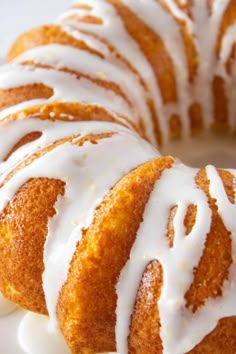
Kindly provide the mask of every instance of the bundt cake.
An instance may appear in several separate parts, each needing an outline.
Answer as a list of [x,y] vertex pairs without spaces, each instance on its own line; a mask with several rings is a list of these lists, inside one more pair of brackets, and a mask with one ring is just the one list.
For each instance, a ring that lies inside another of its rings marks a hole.
[[[83,354],[109,352],[136,354],[236,354],[236,237],[235,170],[210,166],[198,168],[185,166],[177,157],[164,156],[158,151],[171,140],[189,138],[204,131],[229,136],[235,133],[236,123],[236,68],[235,64],[236,16],[236,0],[77,0],[72,8],[53,24],[34,29],[20,36],[9,52],[8,61],[0,70],[0,290],[5,297],[28,311],[50,316],[50,325],[60,329],[70,353]],[[38,351],[23,346],[27,353],[36,354]],[[44,354],[59,354],[57,350],[47,352],[42,348]]]

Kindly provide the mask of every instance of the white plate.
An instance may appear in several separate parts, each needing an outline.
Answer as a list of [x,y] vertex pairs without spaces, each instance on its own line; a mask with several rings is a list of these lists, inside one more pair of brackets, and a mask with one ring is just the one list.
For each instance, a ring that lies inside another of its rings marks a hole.
[[[72,2],[71,0],[0,0],[0,61],[2,61],[6,55],[9,48],[18,35],[27,30],[33,27],[39,26],[39,25],[52,22],[60,14],[69,7]],[[0,354],[23,354],[23,352],[18,345],[17,334],[18,325],[25,311],[18,310],[11,313],[10,315],[0,318]],[[51,354],[45,352],[41,354]]]

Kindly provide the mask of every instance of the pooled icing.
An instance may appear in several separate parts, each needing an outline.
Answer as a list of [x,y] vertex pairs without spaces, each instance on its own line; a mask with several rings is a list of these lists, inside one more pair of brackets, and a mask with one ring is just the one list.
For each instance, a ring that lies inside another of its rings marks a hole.
[[[207,4],[196,0],[192,2],[191,17],[180,8],[174,0],[166,0],[170,13],[157,1],[127,0],[123,1],[138,18],[142,13],[142,20],[163,42],[172,62],[176,83],[177,101],[165,103],[152,66],[136,41],[127,30],[115,7],[106,0],[85,0],[90,7],[69,9],[57,22],[63,31],[78,40],[85,42],[87,46],[100,54],[60,44],[50,44],[31,49],[0,69],[0,89],[3,90],[40,83],[53,89],[52,97],[26,101],[0,111],[1,128],[0,133],[1,148],[0,159],[0,207],[1,212],[19,189],[30,178],[44,177],[60,179],[65,182],[65,194],[59,197],[55,206],[56,214],[48,221],[48,234],[44,249],[44,261],[43,286],[51,325],[55,326],[50,337],[48,319],[28,313],[20,325],[19,336],[22,347],[27,353],[38,354],[38,341],[43,342],[45,353],[67,353],[57,332],[56,307],[59,293],[66,279],[71,260],[83,230],[91,224],[96,208],[119,180],[132,169],[145,162],[161,156],[159,152],[130,129],[129,120],[138,126],[142,123],[146,135],[151,144],[156,144],[153,118],[148,102],[153,101],[164,144],[168,141],[169,131],[168,120],[174,113],[181,118],[183,136],[189,138],[191,130],[188,114],[190,106],[195,102],[200,103],[203,111],[205,129],[213,124],[213,103],[212,80],[217,76],[223,79],[228,103],[229,127],[235,129],[235,91],[233,87],[236,75],[236,65],[232,66],[231,75],[225,68],[235,41],[235,24],[229,26],[224,35],[218,58],[215,52],[219,27],[230,0],[214,0],[210,14]],[[198,170],[184,165],[178,161],[169,169],[164,171],[155,185],[145,209],[144,218],[141,224],[128,261],[122,270],[117,286],[117,316],[116,333],[117,351],[121,354],[128,353],[127,337],[138,287],[144,270],[150,261],[157,259],[163,267],[164,278],[161,296],[158,302],[161,326],[160,333],[165,354],[182,354],[190,350],[214,329],[220,318],[236,315],[235,303],[236,285],[232,280],[236,278],[235,260],[236,256],[236,230],[233,222],[236,216],[236,206],[229,201],[217,171],[213,166],[206,166],[210,196],[215,199],[218,211],[232,237],[232,257],[234,261],[230,269],[228,281],[224,281],[222,298],[211,299],[194,315],[186,307],[184,296],[193,279],[193,270],[198,264],[211,223],[211,212],[205,193],[196,186],[195,178]],[[60,122],[42,121],[34,117],[12,121],[3,121],[7,116],[31,107],[59,101],[64,102],[77,102],[103,108],[119,121],[125,122],[127,127],[107,122]],[[192,82],[189,82],[185,45],[178,21],[182,21],[191,36],[199,58],[197,72]],[[11,178],[6,180],[10,172],[35,153],[65,137],[72,137],[71,141],[57,146],[15,173]],[[186,238],[183,221],[189,204],[197,205],[197,218],[190,234]],[[173,248],[169,248],[165,235],[170,209],[174,206],[178,207],[174,220],[175,238]],[[19,148],[4,162],[5,157],[15,143],[27,134],[36,131],[43,133],[38,139]],[[77,147],[76,142],[90,134],[104,134],[109,136],[97,140],[96,146],[88,141]],[[94,16],[102,20],[102,25],[75,21],[73,16]],[[105,83],[113,82],[120,92],[101,86],[99,80]],[[36,322],[39,329],[37,337],[30,331],[36,328]],[[84,0],[77,0],[77,4],[85,4]],[[176,278],[176,268],[182,276]],[[186,5],[188,1],[182,0],[181,4]],[[232,174],[235,178],[235,171],[231,170]],[[36,69],[33,63],[39,64]],[[63,69],[71,69],[70,73]]]
[[[25,353],[30,354],[69,354],[70,352],[67,347],[64,339],[61,333],[51,325],[51,323],[48,317],[28,312],[23,318],[20,324],[18,331],[18,336],[20,344]],[[111,352],[109,353],[100,353],[103,354],[116,354]]]
[[32,313],[28,312],[23,318],[20,324],[18,331],[18,336],[20,345],[25,353],[40,354],[69,354],[70,352],[61,333],[52,326],[48,318],[48,317]]
[[16,309],[16,304],[13,303],[9,301],[0,293],[0,317],[7,315]]

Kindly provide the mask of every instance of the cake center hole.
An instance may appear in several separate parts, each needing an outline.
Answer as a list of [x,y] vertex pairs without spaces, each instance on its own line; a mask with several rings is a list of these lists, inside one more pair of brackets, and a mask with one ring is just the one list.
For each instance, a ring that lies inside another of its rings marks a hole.
[[163,155],[170,155],[178,158],[184,163],[189,166],[194,167],[203,167],[210,164],[220,168],[236,168],[236,136],[232,135],[216,135],[208,133],[205,133],[198,136],[181,140],[175,140],[166,144],[161,150]]

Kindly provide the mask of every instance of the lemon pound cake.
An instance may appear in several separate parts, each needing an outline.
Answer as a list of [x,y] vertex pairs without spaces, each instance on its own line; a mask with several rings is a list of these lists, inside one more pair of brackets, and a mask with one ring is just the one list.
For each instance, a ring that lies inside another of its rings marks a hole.
[[[235,133],[236,120],[235,69],[236,0],[79,0],[53,24],[34,29],[20,36],[9,51],[8,62],[0,68],[0,288],[2,295],[30,312],[48,316],[51,326],[61,332],[70,353],[77,354],[115,352],[122,354],[236,354],[236,237],[235,170],[219,168],[210,165],[200,168],[188,167],[175,157],[161,155],[161,148],[174,139],[184,140],[203,132],[228,136]],[[59,354],[59,348],[47,350],[51,354]],[[27,350],[32,354],[39,353],[33,349]]]

